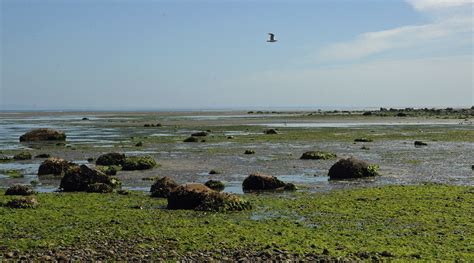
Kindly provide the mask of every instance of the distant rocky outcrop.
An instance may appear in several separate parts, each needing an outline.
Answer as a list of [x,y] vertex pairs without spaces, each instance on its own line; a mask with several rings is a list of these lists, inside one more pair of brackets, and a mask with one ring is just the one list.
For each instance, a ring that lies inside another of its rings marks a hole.
[[224,193],[220,193],[213,190],[202,184],[186,184],[177,187],[173,190],[172,190],[168,196],[168,209],[190,209],[204,211],[239,211],[249,209],[251,209],[251,204],[248,202],[235,195]]
[[285,183],[274,176],[259,173],[255,173],[249,175],[243,182],[242,186],[244,191],[252,191],[273,190],[296,190],[295,185],[290,183]]
[[45,141],[64,141],[66,140],[66,136],[64,132],[58,130],[43,128],[39,129],[35,129],[28,132],[19,137],[20,142]]
[[368,177],[374,176],[378,175],[378,165],[371,165],[364,161],[351,157],[352,158],[342,159],[336,162],[329,170],[328,174],[331,180],[336,179],[348,179]]

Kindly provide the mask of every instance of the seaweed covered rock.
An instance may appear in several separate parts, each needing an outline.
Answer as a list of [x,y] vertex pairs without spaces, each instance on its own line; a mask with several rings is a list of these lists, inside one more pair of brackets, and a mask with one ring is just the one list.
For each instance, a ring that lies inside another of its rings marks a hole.
[[88,185],[88,186],[86,191],[90,193],[109,193],[113,192],[113,187],[108,184],[102,183],[95,183]]
[[335,163],[329,170],[328,174],[331,180],[336,179],[349,179],[356,178],[369,177],[378,175],[378,165],[369,165],[367,162],[351,157],[352,158],[342,159]]
[[264,129],[264,134],[278,134],[277,130],[275,129],[266,129],[265,131]]
[[164,177],[156,180],[154,184],[152,185],[150,190],[152,198],[153,197],[159,197],[164,198],[168,197],[169,193],[178,186],[178,184],[168,176]]
[[204,131],[199,132],[193,133],[192,132],[191,136],[198,137],[204,137],[208,135],[208,133]]
[[13,156],[13,159],[16,160],[28,160],[32,159],[32,156],[30,152],[21,152]]
[[40,129],[35,129],[24,134],[19,138],[20,142],[41,141],[64,141],[66,140],[66,136],[64,132],[52,129],[42,128]]
[[362,138],[358,138],[354,139],[354,142],[373,142],[373,140],[369,138],[364,137]]
[[62,179],[60,184],[60,188],[64,191],[68,192],[81,191],[88,191],[89,187],[94,184],[99,183],[106,184],[113,188],[119,186],[120,182],[115,178],[109,176],[105,174],[98,170],[90,168],[85,165],[81,165],[79,168],[78,166],[69,168]]
[[199,139],[195,137],[192,136],[187,138],[182,142],[199,142]]
[[133,170],[143,170],[150,169],[156,166],[157,164],[156,162],[152,157],[148,156],[137,156],[133,157],[127,157],[123,164],[122,165],[122,170],[130,171]]
[[35,158],[50,158],[51,157],[50,154],[42,153],[43,154],[39,154],[34,157]]
[[102,165],[106,166],[113,165],[122,165],[125,161],[126,159],[125,154],[119,153],[113,153],[115,152],[111,153],[104,154],[98,157],[96,161],[96,165]]
[[253,154],[255,154],[255,151],[253,150],[247,149],[249,150],[245,150],[244,154],[248,155]]
[[287,184],[277,178],[277,177],[269,175],[258,173],[254,173],[256,174],[251,174],[244,180],[242,185],[244,191],[250,191],[269,190],[291,190],[292,187],[290,186],[286,189],[284,187],[288,185]]
[[337,157],[337,155],[333,153],[328,152],[314,151],[309,151],[304,153],[303,153],[300,159],[308,160],[309,159],[323,159],[323,160],[335,158]]
[[23,209],[28,208],[33,208],[37,207],[39,203],[38,202],[36,198],[32,196],[27,196],[29,197],[23,197],[11,200],[6,203],[6,207],[13,208],[19,208]]
[[51,174],[59,176],[64,175],[67,169],[68,169],[73,166],[77,166],[78,165],[60,158],[56,158],[52,157],[54,158],[49,158],[41,163],[38,170],[38,176]]
[[219,192],[224,190],[225,186],[226,185],[222,182],[218,180],[209,180],[204,184],[211,189]]
[[428,144],[422,141],[415,141],[414,143],[415,147],[425,146],[429,145]]
[[6,190],[5,195],[20,195],[24,196],[33,195],[34,193],[33,189],[30,186],[26,185],[13,185]]
[[176,187],[168,196],[168,209],[190,209],[204,211],[239,211],[249,209],[251,209],[251,205],[237,196],[225,193],[220,193],[213,190],[202,184],[187,184]]

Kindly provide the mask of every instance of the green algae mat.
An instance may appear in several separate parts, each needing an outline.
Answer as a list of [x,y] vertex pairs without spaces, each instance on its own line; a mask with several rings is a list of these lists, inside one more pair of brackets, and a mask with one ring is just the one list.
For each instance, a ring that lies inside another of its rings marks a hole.
[[[13,209],[0,205],[0,251],[4,258],[27,255],[23,258],[37,258],[44,254],[60,252],[67,256],[79,253],[99,254],[104,259],[128,259],[135,253],[148,253],[151,259],[176,259],[194,254],[211,255],[215,259],[228,259],[227,251],[247,251],[247,255],[257,252],[290,254],[294,257],[323,254],[329,257],[366,260],[374,257],[383,260],[423,260],[474,261],[474,187],[467,187],[429,184],[413,186],[393,186],[335,191],[327,193],[251,194],[242,197],[251,202],[254,208],[250,211],[226,213],[212,213],[166,209],[166,199],[152,198],[143,193],[133,191],[130,195],[74,193],[44,193],[35,195],[40,205],[33,209]],[[0,204],[4,204],[15,197],[5,195],[0,192]]]

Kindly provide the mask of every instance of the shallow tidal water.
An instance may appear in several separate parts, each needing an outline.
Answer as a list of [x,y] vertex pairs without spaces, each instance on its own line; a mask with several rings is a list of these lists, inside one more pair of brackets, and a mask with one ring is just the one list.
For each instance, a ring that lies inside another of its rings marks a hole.
[[[170,176],[179,183],[204,182],[210,179],[216,179],[226,182],[226,192],[242,193],[241,183],[248,174],[255,172],[262,172],[277,176],[283,181],[294,183],[301,189],[307,191],[325,191],[355,187],[379,186],[389,184],[441,183],[474,186],[474,173],[470,166],[474,164],[474,143],[467,141],[431,141],[427,147],[414,147],[413,140],[378,140],[366,143],[356,143],[344,141],[312,141],[276,142],[270,141],[240,142],[232,140],[197,143],[183,143],[181,138],[185,138],[194,132],[219,126],[222,131],[218,133],[223,136],[260,136],[260,132],[254,129],[249,131],[244,127],[284,127],[294,129],[309,129],[336,128],[350,128],[356,131],[363,128],[370,128],[373,134],[383,134],[389,132],[394,127],[399,130],[405,127],[425,129],[433,128],[474,130],[472,125],[459,126],[458,121],[416,121],[406,122],[360,121],[308,122],[300,123],[292,119],[295,115],[276,115],[286,121],[275,121],[272,115],[219,114],[211,113],[207,115],[200,113],[195,116],[190,113],[177,114],[89,113],[41,113],[23,114],[0,114],[0,151],[4,155],[10,156],[21,150],[29,150],[35,155],[43,152],[81,164],[87,164],[87,158],[92,157],[96,158],[101,154],[109,152],[122,152],[128,155],[152,155],[161,166],[152,170],[138,171],[120,171],[117,176],[122,180],[124,189],[148,191],[152,182],[143,180],[147,177]],[[328,170],[337,160],[300,160],[301,153],[311,150],[317,150],[335,152],[339,158],[353,156],[379,165],[381,176],[365,179],[342,181],[330,181],[327,176]],[[0,188],[5,188],[17,183],[29,184],[32,180],[37,182],[36,191],[51,192],[58,188],[60,180],[50,179],[43,180],[36,175],[38,167],[44,159],[29,160],[0,163]],[[67,136],[67,142],[65,147],[30,145],[19,142],[18,137],[31,129],[44,127],[64,130]],[[180,138],[175,140],[150,143],[145,143],[144,147],[133,147],[133,138]],[[162,128],[143,128],[143,122],[164,123]],[[6,174],[6,170],[19,170],[22,177],[12,178]],[[221,170],[222,174],[208,175],[211,169]],[[253,149],[257,153],[252,155],[242,154],[247,149]],[[231,120],[232,124],[227,130],[225,120]],[[369,146],[369,150],[361,149],[361,146]],[[235,126],[240,124],[243,128],[239,129]],[[85,116],[89,120],[81,120]]]

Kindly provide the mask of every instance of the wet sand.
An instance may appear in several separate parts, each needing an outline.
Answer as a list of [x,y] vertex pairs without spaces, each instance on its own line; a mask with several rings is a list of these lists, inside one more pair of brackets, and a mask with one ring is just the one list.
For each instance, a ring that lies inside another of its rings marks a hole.
[[[79,163],[88,163],[87,159],[108,152],[122,152],[128,155],[149,155],[154,157],[161,166],[152,170],[138,171],[120,171],[117,176],[122,180],[124,188],[148,191],[152,182],[141,179],[153,176],[170,176],[180,183],[199,182],[215,179],[224,181],[227,186],[225,191],[241,193],[241,183],[246,176],[254,171],[275,175],[285,181],[297,184],[300,189],[308,191],[327,191],[340,188],[375,186],[390,184],[415,184],[427,182],[474,186],[474,176],[471,167],[474,160],[474,126],[471,119],[420,117],[401,118],[393,117],[367,117],[357,113],[338,115],[310,115],[306,112],[291,112],[268,114],[248,114],[244,112],[34,112],[4,113],[0,114],[0,150],[3,155],[10,156],[20,151],[28,150],[33,154],[46,153]],[[310,150],[318,150],[334,152],[341,158],[353,156],[379,165],[382,176],[370,179],[346,181],[328,181],[327,172],[335,160],[300,160],[301,153]],[[0,163],[0,188],[6,188],[15,183],[39,182],[36,191],[54,191],[59,185],[59,180],[44,180],[36,176],[38,166],[44,159]],[[23,144],[18,141],[20,135],[32,129],[41,127],[55,128],[65,131],[67,136],[67,146],[60,147],[52,145],[33,145]],[[416,148],[413,144],[413,138],[425,138],[427,134],[439,133],[456,129],[466,133],[465,139],[438,141],[428,141],[429,147]],[[338,138],[338,133],[355,137],[364,134],[371,136],[387,136],[395,132],[408,135],[407,139],[396,139],[386,138],[368,143],[356,143]],[[326,140],[312,140],[308,138],[289,136],[300,131],[327,131],[336,139]],[[204,143],[185,143],[181,141],[195,131],[212,130]],[[269,127],[279,128],[282,135],[282,141],[268,140],[270,135],[263,134],[263,130]],[[20,170],[23,178],[11,178],[1,172],[10,169]],[[242,154],[247,148],[257,151],[254,155]],[[221,170],[223,174],[209,175],[211,169]],[[144,147],[134,147],[135,141],[144,141]],[[162,124],[162,127],[144,127],[144,124]],[[370,150],[360,149],[366,145]],[[226,139],[231,135],[235,139]]]

